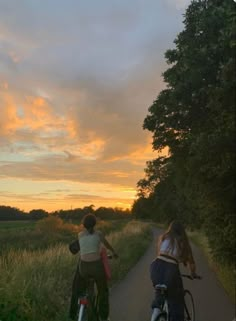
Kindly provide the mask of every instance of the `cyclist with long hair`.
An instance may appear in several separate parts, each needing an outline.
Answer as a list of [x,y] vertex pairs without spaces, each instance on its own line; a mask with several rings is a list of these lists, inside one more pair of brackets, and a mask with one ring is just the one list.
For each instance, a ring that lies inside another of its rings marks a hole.
[[86,280],[91,277],[95,280],[98,292],[98,305],[100,317],[102,321],[108,321],[109,311],[109,293],[106,275],[103,263],[101,257],[101,249],[102,245],[112,252],[114,257],[119,257],[116,253],[101,231],[96,230],[95,227],[97,221],[95,215],[91,214],[87,214],[83,219],[84,230],[79,233],[77,242],[70,245],[70,250],[74,255],[80,250],[80,257],[79,262],[72,286],[72,294],[70,310],[70,318],[74,319],[76,315],[78,306],[77,303],[79,298],[84,292],[86,288]]
[[[182,263],[189,268],[191,275],[193,278],[197,276],[196,271],[196,267],[187,235],[184,227],[179,221],[173,221],[169,226],[166,232],[161,235],[158,240],[157,253],[157,258],[151,263],[150,270],[150,276],[154,287],[156,284],[165,284],[168,289],[168,302],[170,321],[184,321],[184,292],[182,280],[179,268],[179,263]],[[155,321],[160,312],[162,298],[159,292],[155,291],[155,297],[152,303],[152,314],[151,321]]]

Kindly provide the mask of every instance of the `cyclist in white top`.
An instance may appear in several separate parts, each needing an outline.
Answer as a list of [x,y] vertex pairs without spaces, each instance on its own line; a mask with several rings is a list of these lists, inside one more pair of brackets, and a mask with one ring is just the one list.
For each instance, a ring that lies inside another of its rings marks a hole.
[[[96,220],[95,215],[91,214],[87,214],[83,219],[84,230],[78,234],[78,241],[76,242],[77,248],[80,252],[80,258],[78,266],[73,283],[72,296],[71,301],[70,314],[70,318],[74,319],[76,315],[78,298],[83,294],[86,288],[86,280],[89,278],[93,278],[96,283],[98,291],[98,304],[100,317],[102,321],[108,321],[109,311],[109,297],[108,286],[104,266],[101,259],[101,249],[102,245],[112,252],[114,257],[118,257],[118,256],[101,231],[95,230]],[[71,244],[70,249],[73,254],[75,254],[79,251],[74,251]]]
[[[192,277],[196,277],[196,268],[191,249],[184,227],[180,222],[173,221],[169,226],[166,232],[159,237],[158,244],[157,258],[151,263],[150,270],[150,276],[154,287],[158,284],[165,284],[168,289],[168,300],[170,321],[184,321],[184,293],[182,280],[179,268],[179,263],[183,263],[184,265],[188,265]],[[159,313],[161,304],[162,297],[159,292],[156,292],[152,305],[153,311],[151,321],[155,321]]]

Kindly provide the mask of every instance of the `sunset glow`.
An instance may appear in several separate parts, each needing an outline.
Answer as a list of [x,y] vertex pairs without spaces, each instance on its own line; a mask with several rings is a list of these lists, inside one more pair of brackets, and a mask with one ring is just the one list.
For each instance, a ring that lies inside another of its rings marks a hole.
[[166,67],[164,60],[164,52],[173,45],[173,40],[182,27],[182,13],[185,7],[190,1],[121,1],[112,3],[104,0],[97,2],[73,2],[59,1],[41,2],[34,0],[21,2],[14,0],[0,2],[0,193],[0,205],[14,206],[26,211],[36,208],[41,208],[49,211],[95,205],[127,208],[131,206],[136,196],[136,184],[143,176],[146,162],[158,156],[152,151],[150,134],[141,128],[149,106],[164,87],[161,76]]

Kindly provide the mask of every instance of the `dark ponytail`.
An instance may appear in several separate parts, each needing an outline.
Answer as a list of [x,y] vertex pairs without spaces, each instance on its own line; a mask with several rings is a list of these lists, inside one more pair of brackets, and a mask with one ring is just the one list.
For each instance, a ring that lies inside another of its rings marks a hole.
[[83,221],[83,225],[87,230],[90,233],[88,234],[93,234],[94,232],[94,227],[96,224],[96,216],[92,214],[88,214],[84,216]]

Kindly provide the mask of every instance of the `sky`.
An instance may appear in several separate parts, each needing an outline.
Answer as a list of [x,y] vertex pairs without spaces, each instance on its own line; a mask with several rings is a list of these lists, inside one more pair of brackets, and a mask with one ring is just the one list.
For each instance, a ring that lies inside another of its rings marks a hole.
[[162,74],[167,68],[164,57],[165,50],[173,48],[173,42],[177,35],[183,28],[183,14],[190,1],[186,0],[50,0],[0,0],[0,205],[13,206],[25,211],[40,208],[49,211],[75,208],[93,205],[97,208],[101,206],[110,207],[130,208],[136,196],[137,181],[144,177],[146,162],[157,157],[156,152],[152,150],[152,138],[151,133],[142,129],[143,122],[148,113],[148,109],[164,86]]

